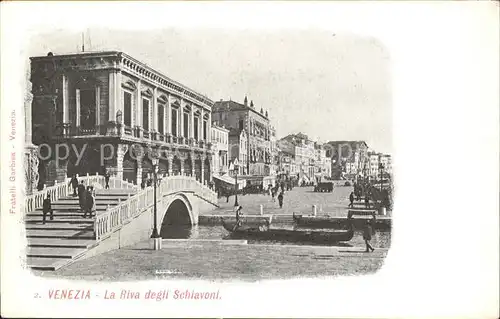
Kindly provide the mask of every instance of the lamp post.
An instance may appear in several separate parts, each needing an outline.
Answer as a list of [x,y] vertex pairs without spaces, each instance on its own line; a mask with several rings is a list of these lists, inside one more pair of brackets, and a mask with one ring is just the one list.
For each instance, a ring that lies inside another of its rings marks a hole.
[[235,175],[235,201],[234,206],[239,206],[238,199],[238,174],[239,164],[237,159],[236,157],[233,163]]
[[161,249],[161,238],[158,233],[157,224],[157,198],[156,194],[157,182],[157,178],[158,164],[159,160],[157,158],[153,158],[155,159],[152,159],[153,169],[153,180],[154,196],[153,215],[154,224],[151,239],[153,239],[153,250],[157,250]]

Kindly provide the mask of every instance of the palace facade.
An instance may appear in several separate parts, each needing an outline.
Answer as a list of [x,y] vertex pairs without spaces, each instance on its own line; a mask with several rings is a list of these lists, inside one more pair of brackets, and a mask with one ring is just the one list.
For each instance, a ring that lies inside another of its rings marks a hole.
[[[260,176],[268,176],[276,173],[272,171],[273,165],[273,158],[271,148],[271,137],[273,130],[269,120],[268,113],[261,108],[260,111],[257,111],[252,100],[249,105],[246,96],[243,104],[232,101],[220,101],[215,103],[212,114],[213,120],[229,129],[236,130],[233,136],[239,135],[241,131],[246,131],[247,142],[246,151],[248,156],[243,171],[245,175]],[[229,145],[230,148],[239,146],[239,140],[231,139],[237,144]]]
[[123,52],[113,51],[62,55],[49,54],[44,56],[30,58],[31,62],[33,143],[39,147],[41,161],[39,165],[40,184],[48,184],[74,174],[93,174],[108,171],[113,175],[140,184],[143,177],[152,172],[154,160],[158,159],[159,174],[196,176],[198,180],[211,181],[212,162],[211,135],[211,113],[214,103],[208,98],[173,80]]

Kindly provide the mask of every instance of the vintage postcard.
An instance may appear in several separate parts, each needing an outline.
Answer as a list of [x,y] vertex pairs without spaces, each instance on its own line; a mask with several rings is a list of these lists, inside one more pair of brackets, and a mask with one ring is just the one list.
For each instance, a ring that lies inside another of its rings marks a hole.
[[[452,317],[497,318],[498,312],[498,247],[498,200],[498,144],[498,72],[498,16],[497,3],[460,3],[268,2],[127,2],[3,3],[2,8],[2,317],[375,317]],[[475,158],[467,162],[460,154],[473,150]],[[476,138],[476,145],[458,149]]]

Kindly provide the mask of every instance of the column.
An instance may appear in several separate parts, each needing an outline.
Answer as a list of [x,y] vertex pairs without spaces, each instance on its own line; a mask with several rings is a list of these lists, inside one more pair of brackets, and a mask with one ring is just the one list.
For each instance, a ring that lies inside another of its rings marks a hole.
[[128,146],[126,145],[118,145],[117,149],[116,158],[116,166],[114,170],[115,170],[115,177],[121,180],[123,180],[123,162],[124,156],[128,150]]
[[180,132],[179,136],[186,138],[188,138],[184,136],[184,108],[182,104],[182,99],[181,101],[181,105],[179,109],[179,112],[178,121],[180,121],[179,125],[177,126],[180,128]]
[[180,175],[183,176],[184,174],[184,161],[181,157],[180,162]]
[[169,118],[170,120],[171,113],[170,115],[167,111],[168,109],[167,105],[169,105],[168,100],[167,100],[166,104],[162,107],[164,108],[163,113],[164,111],[163,118],[163,134],[166,135],[167,135],[168,131],[167,128]]
[[153,91],[152,111],[152,116],[153,122],[151,127],[154,132],[158,132],[158,110],[157,91],[157,87],[155,87]]
[[196,177],[195,161],[194,157],[195,156],[191,157],[191,166],[192,168],[190,174],[191,172],[191,176]]
[[210,135],[212,122],[211,117],[211,113],[209,110],[208,114],[207,127],[207,142],[210,142],[210,139],[208,137],[209,133]]
[[57,160],[56,158],[56,182],[60,182],[65,181],[65,180],[67,177],[67,167],[68,161],[66,160],[59,159]]
[[201,159],[201,170],[200,174],[201,174],[200,178],[200,182],[203,183],[204,179],[204,169],[205,157],[204,155]]
[[114,71],[110,71],[109,76],[108,98],[108,120],[109,124],[113,125],[116,120],[116,113],[117,109],[116,100],[117,90],[116,75],[116,71],[112,70]]
[[[142,111],[141,90],[141,80],[138,80],[136,94],[135,95],[136,116],[135,118],[136,120],[134,124],[136,128],[142,127]],[[142,129],[138,129],[139,138],[141,135],[142,137]]]
[[171,96],[169,95],[167,100],[166,107],[166,114],[167,114],[166,118],[166,122],[165,133],[168,135],[172,135],[171,119],[172,115],[171,102]]
[[195,105],[191,105],[190,118],[189,138],[195,139],[194,138],[194,109]]
[[137,169],[136,184],[140,186],[142,182],[142,163],[143,155],[141,154],[137,154]]
[[[68,126],[70,122],[69,111],[69,96],[68,83],[68,79],[67,77],[64,73],[62,76],[62,87],[63,93],[62,91],[63,103],[63,134],[66,135],[69,133],[68,130]],[[31,125],[30,128],[30,138],[29,142],[31,143]],[[30,121],[31,119],[31,104],[30,106]]]
[[198,136],[200,141],[204,141],[203,134],[203,128],[204,114],[204,110],[205,109],[201,108],[199,120],[198,125]]
[[170,155],[167,157],[168,165],[168,175],[171,176],[172,176],[173,172],[173,157],[174,156]]

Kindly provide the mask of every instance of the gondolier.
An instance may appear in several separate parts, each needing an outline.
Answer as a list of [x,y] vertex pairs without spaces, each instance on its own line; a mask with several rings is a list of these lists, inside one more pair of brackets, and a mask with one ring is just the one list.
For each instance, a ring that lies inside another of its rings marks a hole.
[[241,219],[242,215],[242,206],[238,206],[235,208],[236,214],[236,222],[234,226],[233,231],[237,229],[239,227],[241,227],[242,223]]

